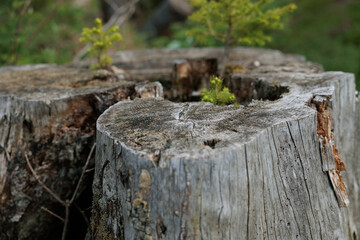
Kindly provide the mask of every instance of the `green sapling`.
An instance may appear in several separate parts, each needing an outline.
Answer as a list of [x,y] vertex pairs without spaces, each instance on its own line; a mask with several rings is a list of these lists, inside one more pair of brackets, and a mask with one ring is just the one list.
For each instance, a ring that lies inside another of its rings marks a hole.
[[91,69],[109,69],[112,63],[111,57],[107,55],[106,50],[111,47],[114,42],[122,40],[122,35],[117,31],[119,30],[118,26],[114,26],[104,31],[103,26],[101,19],[96,18],[95,23],[95,27],[91,28],[83,28],[82,35],[79,42],[85,42],[91,45],[88,52],[97,59],[97,64],[91,66]]

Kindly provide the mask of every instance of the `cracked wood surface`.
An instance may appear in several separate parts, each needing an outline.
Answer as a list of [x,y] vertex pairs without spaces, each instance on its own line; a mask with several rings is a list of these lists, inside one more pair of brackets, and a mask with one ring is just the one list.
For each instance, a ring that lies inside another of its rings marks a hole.
[[[353,75],[339,72],[321,73],[305,67],[296,72],[296,67],[288,69],[276,64],[281,61],[278,52],[274,52],[273,60],[275,67],[271,66],[271,51],[269,51],[264,66],[231,76],[234,83],[245,80],[262,81],[270,86],[277,85],[287,87],[290,92],[282,94],[282,98],[274,101],[254,101],[247,107],[216,107],[209,103],[174,103],[160,99],[124,101],[114,105],[104,112],[97,121],[97,147],[95,169],[92,232],[97,239],[293,239],[356,239],[360,225],[358,213],[360,209],[358,172],[360,168],[357,127],[360,121],[356,120],[355,85]],[[341,200],[336,197],[336,190],[346,194],[341,187],[333,186],[329,178],[329,172],[336,166],[321,160],[327,153],[322,152],[318,132],[318,112],[311,102],[322,97],[330,102],[333,124],[331,128],[334,143],[347,167],[347,171],[341,173],[346,184],[350,202],[347,208],[341,207]],[[145,170],[147,178],[146,191],[144,190],[142,176]],[[248,61],[253,61],[258,49]]]
[[[24,152],[27,153],[35,170],[45,184],[63,199],[70,197],[74,190],[87,156],[95,139],[95,125],[97,117],[109,106],[119,101],[131,98],[140,97],[161,96],[162,87],[157,83],[139,83],[126,81],[110,72],[102,70],[94,71],[51,65],[30,65],[26,66],[0,68],[0,239],[50,239],[61,235],[62,223],[52,216],[39,208],[43,206],[62,215],[63,211],[61,207],[39,184],[26,166]],[[81,194],[85,187],[91,185],[91,173],[87,173],[79,192]]]

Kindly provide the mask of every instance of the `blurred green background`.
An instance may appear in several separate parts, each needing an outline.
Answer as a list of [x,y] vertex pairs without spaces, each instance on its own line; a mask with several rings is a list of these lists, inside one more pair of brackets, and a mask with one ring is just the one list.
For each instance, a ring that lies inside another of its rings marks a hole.
[[[41,63],[64,63],[71,62],[76,54],[83,48],[84,44],[78,41],[82,28],[92,26],[95,17],[107,18],[102,5],[105,0],[1,0],[0,5],[0,65],[11,65]],[[355,73],[357,78],[357,88],[360,90],[360,0],[276,0],[272,5],[283,5],[294,1],[299,8],[287,18],[284,30],[271,32],[273,41],[263,47],[278,49],[284,52],[304,55],[309,60],[322,64],[327,71],[342,71]],[[221,46],[218,42],[211,40],[202,45],[197,44],[192,37],[186,36],[185,32],[192,25],[186,21],[172,23],[168,29],[160,34],[150,38],[146,35],[146,31],[139,31],[159,8],[163,0],[141,0],[137,2],[135,12],[127,22],[120,26],[124,41],[113,47],[113,51],[118,50],[157,47],[178,48],[200,46]]]

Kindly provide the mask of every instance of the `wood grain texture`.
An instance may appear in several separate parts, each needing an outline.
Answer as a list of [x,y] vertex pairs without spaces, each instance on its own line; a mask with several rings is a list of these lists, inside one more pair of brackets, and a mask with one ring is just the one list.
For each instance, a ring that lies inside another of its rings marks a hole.
[[[135,79],[151,79],[171,82],[173,66],[175,60],[210,58],[217,59],[219,66],[218,72],[222,70],[223,48],[188,48],[186,49],[152,49],[128,51],[124,51],[118,52],[113,55],[113,64],[122,69],[123,69]],[[322,67],[318,64],[313,63],[306,61],[304,57],[299,55],[284,54],[279,51],[258,48],[240,47],[236,47],[231,50],[229,55],[230,63],[234,63],[242,66],[247,69],[271,72],[277,71],[292,72],[300,72],[315,73],[322,72]],[[83,67],[87,68],[96,61],[93,59],[89,59],[83,62],[70,64],[70,66]],[[254,64],[255,60],[261,64],[261,68],[257,68]]]
[[[305,63],[296,62],[289,68],[277,64],[289,58],[277,52],[268,51],[261,67],[231,76],[233,82],[247,81],[254,84],[262,82],[264,86],[282,86],[289,90],[281,93],[281,99],[271,101],[254,100],[246,107],[218,107],[208,103],[174,103],[160,99],[124,101],[114,105],[104,112],[97,121],[97,147],[95,169],[92,232],[96,239],[307,239],[356,239],[359,226],[356,212],[360,203],[353,200],[360,194],[354,186],[359,183],[355,173],[359,168],[359,162],[354,159],[355,125],[355,88],[353,75],[339,72],[315,72]],[[327,173],[332,166],[324,167],[318,132],[317,109],[312,104],[313,99],[324,98],[331,102],[334,142],[346,166],[351,166],[352,170],[342,173],[347,184],[350,201],[348,208],[341,207]],[[237,53],[239,58],[247,56],[250,63],[256,59],[262,60],[259,50],[243,49],[244,54]],[[262,89],[253,88],[258,96]],[[296,69],[300,64],[307,67]],[[286,64],[291,65],[291,60]]]
[[[61,235],[62,223],[46,212],[41,210],[43,206],[61,215],[64,209],[39,185],[27,166],[23,153],[27,153],[32,165],[42,181],[64,200],[70,197],[74,190],[87,156],[95,139],[95,123],[98,116],[109,106],[119,101],[131,98],[162,94],[162,87],[157,83],[139,83],[122,80],[110,72],[102,70],[92,71],[53,65],[35,65],[31,66],[11,67],[0,68],[0,239],[46,239],[53,238]],[[91,174],[88,173],[80,188],[79,196],[85,187],[91,185]]]

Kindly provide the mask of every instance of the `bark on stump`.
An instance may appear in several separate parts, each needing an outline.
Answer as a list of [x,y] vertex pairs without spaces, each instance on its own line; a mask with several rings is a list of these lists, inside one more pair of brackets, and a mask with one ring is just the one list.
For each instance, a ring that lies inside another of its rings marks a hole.
[[[63,223],[46,212],[39,209],[43,206],[63,216],[64,208],[51,197],[38,183],[28,168],[24,156],[25,152],[29,156],[30,162],[42,181],[59,196],[64,200],[71,196],[75,188],[87,156],[95,139],[95,123],[98,116],[111,105],[119,101],[136,97],[161,96],[162,87],[157,83],[138,83],[119,80],[122,76],[117,76],[105,70],[93,71],[70,68],[53,65],[36,65],[30,66],[0,68],[0,239],[60,239]],[[85,187],[89,185],[92,173],[87,173],[87,177],[81,186],[78,196]]]
[[[104,112],[97,121],[97,146],[95,168],[93,213],[91,223],[93,236],[97,239],[319,239],[357,239],[359,227],[359,182],[357,178],[360,162],[357,154],[356,113],[355,83],[353,75],[339,72],[316,73],[310,68],[296,68],[307,63],[299,61],[288,65],[276,65],[278,53],[268,51],[265,59],[271,60],[271,53],[276,66],[267,64],[243,73],[233,75],[231,82],[243,90],[252,86],[260,86],[239,95],[245,99],[260,98],[280,89],[273,101],[253,101],[246,107],[216,107],[209,103],[174,103],[160,99],[124,101],[114,105]],[[344,161],[348,171],[341,173]],[[244,49],[248,54],[251,49]]]

